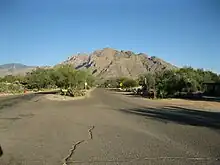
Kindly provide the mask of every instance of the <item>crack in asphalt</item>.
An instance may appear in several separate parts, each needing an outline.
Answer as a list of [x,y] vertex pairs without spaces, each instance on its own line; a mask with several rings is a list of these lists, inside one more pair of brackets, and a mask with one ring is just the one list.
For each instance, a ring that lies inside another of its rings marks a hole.
[[94,126],[93,126],[88,130],[89,134],[89,140],[92,140],[93,138],[92,130],[96,127]]
[[82,140],[80,141],[79,141],[73,145],[71,149],[69,151],[69,155],[68,153],[67,157],[64,158],[64,161],[63,165],[67,165],[68,160],[72,157],[73,154],[76,149],[76,147],[85,141],[86,140]]
[[78,145],[80,145],[80,144],[85,142],[89,140],[92,140],[93,139],[93,135],[92,131],[95,127],[96,126],[92,126],[89,130],[88,128],[89,138],[90,139],[78,141],[77,143],[73,144],[71,150],[70,148],[69,153],[63,160],[63,165],[69,165],[67,164],[71,162],[67,161],[70,159],[76,150]]
[[79,145],[83,143],[90,141],[88,140],[93,140],[93,132],[92,132],[95,127],[96,126],[92,126],[92,127],[88,129],[89,138],[87,140],[83,140],[79,141],[76,143],[72,145],[72,147],[69,151],[69,153],[64,159],[63,165],[66,165],[74,163],[80,163],[78,164],[85,163],[101,163],[99,162],[105,163],[109,162],[113,163],[126,162],[132,162],[146,160],[146,161],[157,160],[183,160],[200,161],[220,161],[220,159],[218,156],[217,158],[211,157],[171,157],[167,156],[163,157],[143,157],[131,159],[113,160],[103,160],[85,161],[69,161],[69,160],[72,156],[76,150]]

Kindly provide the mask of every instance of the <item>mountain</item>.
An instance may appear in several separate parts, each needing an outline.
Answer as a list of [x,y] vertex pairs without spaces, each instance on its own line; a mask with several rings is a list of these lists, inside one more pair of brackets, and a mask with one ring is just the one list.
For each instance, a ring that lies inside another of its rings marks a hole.
[[[90,54],[77,54],[70,57],[65,61],[59,64],[71,64],[77,69],[90,69],[93,75],[102,79],[106,79],[112,77],[123,77],[121,76],[136,78],[141,74],[147,72],[151,72],[160,71],[168,69],[176,68],[175,66],[159,58],[153,56],[151,57],[146,54],[142,53],[137,54],[131,51],[116,50],[111,48],[103,48],[105,49],[95,51]],[[27,72],[29,72],[36,68],[36,66],[29,66],[18,63],[10,63],[8,64],[0,65],[0,76],[11,75],[16,75],[20,74],[24,75]],[[46,66],[44,68],[52,68]]]
[[37,67],[33,66],[29,66],[18,63],[10,63],[6,64],[0,65],[0,76],[11,75],[16,75],[20,74],[23,75],[27,72],[29,72],[35,68]]
[[17,63],[10,63],[6,64],[0,65],[0,68],[7,69],[13,68],[20,69],[26,68],[30,67],[23,64]]
[[130,51],[124,51],[122,50],[120,51],[109,48],[103,48],[105,49],[94,51],[93,53],[89,54],[80,54],[74,55],[70,57],[65,61],[60,64],[72,64],[77,69],[90,69],[94,75],[103,79],[109,78],[112,77],[119,77],[123,76],[136,78],[139,75],[143,73],[148,72],[162,71],[162,70],[175,68],[175,66],[163,60],[156,57],[151,57],[143,53],[135,54],[134,52]]

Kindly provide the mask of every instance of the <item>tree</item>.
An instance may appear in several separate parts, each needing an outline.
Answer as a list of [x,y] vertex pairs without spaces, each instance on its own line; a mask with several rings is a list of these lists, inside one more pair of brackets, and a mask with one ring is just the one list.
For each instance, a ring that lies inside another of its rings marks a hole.
[[[123,88],[125,86],[123,85],[124,83],[128,78],[126,77],[118,77],[117,79],[116,77],[117,87],[121,87]],[[122,85],[123,86],[121,86],[121,85]]]
[[16,81],[16,77],[12,75],[7,75],[3,77],[2,81],[6,82],[11,83]]
[[148,89],[149,89],[153,88],[154,90],[156,82],[155,75],[155,74],[149,72],[149,73],[144,74],[140,76],[139,77],[138,79],[139,85],[144,86],[145,84]]
[[106,80],[105,80],[103,84],[104,87],[106,88],[110,87],[111,88],[118,88],[119,86],[119,82],[117,78],[111,78]]
[[49,88],[54,86],[55,84],[52,78],[51,79],[51,75],[53,71],[54,70],[50,69],[36,68],[38,69],[34,70],[27,75],[26,78],[27,88],[31,89],[35,89],[35,88],[39,90],[40,89],[45,88]]
[[130,79],[125,79],[123,82],[123,87],[125,88],[129,88],[138,86],[138,84],[136,80]]
[[56,67],[52,73],[52,78],[55,83],[58,87],[67,89],[68,88],[74,88],[83,89],[86,81],[89,87],[90,85],[90,87],[94,85],[94,79],[90,72],[87,70],[76,70],[72,65],[68,65],[68,64],[66,65],[62,65],[58,67]]
[[[16,83],[19,84],[25,85],[26,88],[31,89],[45,89],[57,88],[57,87],[65,89],[72,89],[69,91],[75,91],[79,90],[84,89],[85,83],[86,82],[87,83],[87,87],[92,87],[94,84],[95,80],[89,70],[77,70],[71,65],[66,64],[68,65],[60,65],[53,68],[47,69],[49,68],[37,68],[31,72],[26,74],[26,76],[16,76],[8,75],[1,79],[2,82],[8,82],[12,83],[12,85]],[[12,91],[14,87],[15,86],[12,86]],[[4,90],[4,88],[1,89]]]

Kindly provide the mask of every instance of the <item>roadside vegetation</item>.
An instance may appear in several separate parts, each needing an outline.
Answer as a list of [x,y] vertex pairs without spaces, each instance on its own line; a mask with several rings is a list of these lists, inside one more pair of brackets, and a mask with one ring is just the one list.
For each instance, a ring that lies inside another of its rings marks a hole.
[[60,94],[70,96],[81,96],[85,95],[85,91],[84,90],[88,89],[94,86],[95,80],[92,76],[88,70],[78,70],[74,69],[72,65],[60,65],[53,68],[38,68],[29,73],[24,76],[11,76],[13,75],[6,76],[0,79],[1,84],[0,88],[0,92],[3,93],[20,93],[26,91],[24,90],[35,91],[47,91],[56,89],[60,89]]
[[[119,88],[123,90],[129,91],[133,91],[144,96],[149,95],[150,92],[153,92],[155,97],[160,98],[186,97],[191,96],[199,96],[203,94],[211,96],[220,96],[220,87],[214,89],[206,87],[205,83],[220,83],[220,76],[217,74],[210,71],[205,71],[202,69],[194,69],[190,67],[184,67],[184,68],[162,71],[164,72],[157,72],[153,73],[149,72],[141,75],[136,79],[132,79],[127,77],[122,77],[112,78],[104,81],[100,86],[106,88]],[[58,89],[60,90],[60,94],[74,97],[77,96],[81,96],[85,95],[85,90],[90,88],[95,85],[95,79],[92,75],[89,70],[78,70],[74,69],[72,65],[59,65],[52,68],[38,68],[29,73],[24,76],[14,76],[10,75],[0,78],[0,93],[22,93],[27,90],[28,91],[48,91]]]
[[117,78],[113,78],[106,80],[102,85],[101,83],[101,87],[110,88],[121,88],[125,89],[134,87],[138,86],[138,82],[137,80],[125,77],[121,77]]
[[140,75],[136,80],[128,78],[116,78],[105,81],[103,85],[105,87],[116,88],[120,88],[124,89],[137,87],[138,86],[142,86],[142,94],[146,91],[145,93],[149,93],[149,91],[153,91],[155,96],[158,98],[165,98],[180,97],[199,96],[202,94],[214,96],[220,96],[220,88],[216,88],[214,91],[211,87],[210,90],[204,83],[220,83],[220,76],[217,74],[210,71],[205,71],[202,69],[194,69],[190,67],[185,67],[178,69],[172,70],[168,70],[161,72],[151,73],[151,72]]

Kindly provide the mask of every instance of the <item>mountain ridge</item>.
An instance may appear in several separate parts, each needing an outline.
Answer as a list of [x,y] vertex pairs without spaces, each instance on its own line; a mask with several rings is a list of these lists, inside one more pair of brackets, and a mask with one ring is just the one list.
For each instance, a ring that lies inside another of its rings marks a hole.
[[24,75],[26,73],[31,71],[35,68],[37,67],[35,66],[30,66],[19,63],[6,63],[8,64],[4,64],[0,65],[0,76],[13,75]]
[[131,51],[117,50],[110,48],[103,48],[105,49],[97,50],[95,51],[90,54],[81,54],[79,53],[75,55],[68,57],[69,58],[61,63],[62,64],[70,64],[74,65],[76,69],[90,69],[95,76],[100,78],[119,77],[123,76],[128,77],[136,77],[140,74],[146,72],[150,72],[161,71],[167,69],[172,69],[177,67],[161,59],[154,56],[150,56],[146,54],[142,53],[138,53],[138,54]]
[[[66,61],[61,62],[55,66],[62,64],[70,64],[77,69],[89,69],[94,76],[103,79],[114,77],[128,77],[137,78],[141,74],[146,72],[150,72],[163,71],[163,70],[177,68],[177,67],[159,58],[154,56],[150,56],[144,53],[135,53],[131,51],[122,50],[118,50],[110,48],[105,48],[103,49],[99,49],[87,54],[85,53],[79,53],[75,55],[68,57]],[[39,66],[29,66],[19,63],[10,63],[6,64],[0,65],[0,76],[11,75],[24,74],[31,71]],[[42,66],[41,68],[52,68],[50,67]]]
[[24,68],[35,67],[33,66],[28,66],[21,63],[8,63],[6,64],[2,64],[1,63],[0,68],[5,69],[9,69],[14,67],[15,68],[20,68],[18,69]]

